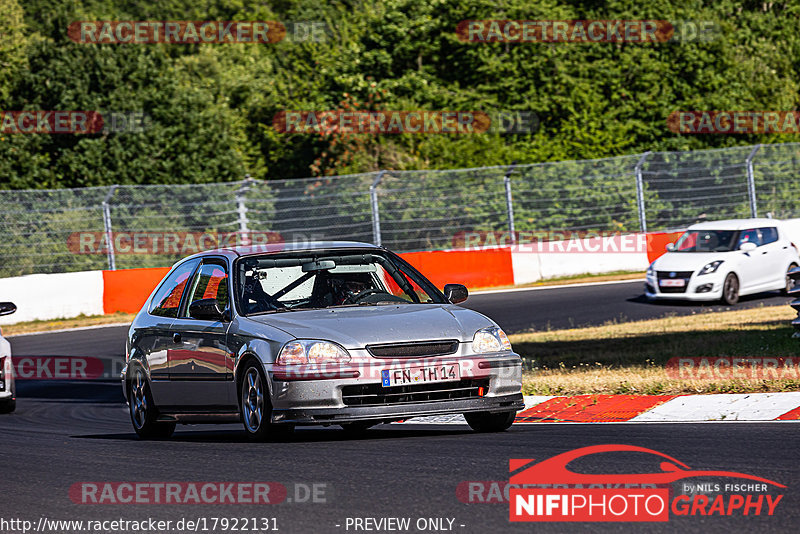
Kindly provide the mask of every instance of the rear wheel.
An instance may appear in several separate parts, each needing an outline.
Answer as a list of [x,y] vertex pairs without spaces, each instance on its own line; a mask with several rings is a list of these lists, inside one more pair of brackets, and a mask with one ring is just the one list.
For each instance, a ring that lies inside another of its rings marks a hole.
[[797,282],[787,274],[792,271],[798,267],[794,262],[789,268],[787,272],[786,281],[786,285],[784,290],[784,294],[788,295],[790,291],[796,288]]
[[266,379],[260,363],[252,361],[246,365],[240,390],[241,408],[241,418],[248,438],[254,441],[263,441],[285,436],[293,430],[293,425],[276,425],[271,422],[272,407],[269,397]]
[[144,372],[141,368],[137,367],[130,385],[129,403],[131,420],[135,431],[139,437],[144,439],[161,438],[169,438],[173,433],[177,424],[166,422],[157,422],[157,410]]
[[729,273],[725,279],[722,296],[722,302],[728,305],[734,305],[738,303],[739,299],[739,279],[735,274]]
[[517,412],[512,411],[510,412],[501,412],[497,413],[483,412],[468,413],[464,414],[466,421],[473,430],[484,433],[495,432],[501,432],[507,430],[513,423]]

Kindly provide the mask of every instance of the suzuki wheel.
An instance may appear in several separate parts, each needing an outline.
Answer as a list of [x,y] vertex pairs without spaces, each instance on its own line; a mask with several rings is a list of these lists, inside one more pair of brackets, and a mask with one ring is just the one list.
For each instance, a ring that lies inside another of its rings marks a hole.
[[725,279],[723,287],[722,302],[728,305],[734,305],[738,303],[739,299],[739,281],[737,276],[730,272]]
[[784,294],[787,295],[796,287],[797,281],[789,276],[789,273],[796,269],[797,269],[798,265],[793,263],[789,268],[787,272],[786,279],[786,285],[784,290]]

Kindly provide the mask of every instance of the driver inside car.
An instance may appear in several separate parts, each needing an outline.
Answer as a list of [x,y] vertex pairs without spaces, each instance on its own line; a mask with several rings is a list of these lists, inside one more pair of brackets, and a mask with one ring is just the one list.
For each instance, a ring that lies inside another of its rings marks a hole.
[[371,283],[367,283],[357,280],[345,280],[339,294],[343,294],[342,303],[356,303],[358,299],[357,297],[363,292],[373,288]]
[[323,271],[318,274],[316,278],[313,293],[310,300],[310,306],[322,308],[338,305],[355,303],[354,298],[363,291],[375,288],[368,273],[349,273],[345,274]]

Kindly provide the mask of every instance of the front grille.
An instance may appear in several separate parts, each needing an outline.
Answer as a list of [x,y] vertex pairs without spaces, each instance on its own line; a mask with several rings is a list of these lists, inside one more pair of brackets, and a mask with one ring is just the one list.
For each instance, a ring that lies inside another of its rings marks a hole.
[[[694,272],[690,271],[658,271],[657,276],[658,280],[667,279],[682,279],[686,282],[683,287],[665,287],[659,284],[658,291],[665,294],[670,293],[685,293],[688,287],[690,279]],[[673,272],[675,276],[670,276]]]
[[455,353],[458,349],[458,340],[439,340],[437,341],[428,341],[404,343],[376,345],[369,345],[366,347],[370,354],[378,358],[406,358],[431,357],[447,355]]
[[[664,279],[670,279],[674,278],[675,279],[681,278],[688,279],[692,277],[693,271],[657,271],[657,276],[659,280]],[[671,278],[670,273],[674,272],[675,276]]]
[[485,379],[463,379],[458,381],[426,384],[419,384],[389,387],[384,387],[379,384],[351,385],[342,387],[342,395],[344,404],[348,406],[380,406],[431,402],[447,400],[476,398],[480,397],[479,388],[484,388],[484,392],[489,388],[489,378]]

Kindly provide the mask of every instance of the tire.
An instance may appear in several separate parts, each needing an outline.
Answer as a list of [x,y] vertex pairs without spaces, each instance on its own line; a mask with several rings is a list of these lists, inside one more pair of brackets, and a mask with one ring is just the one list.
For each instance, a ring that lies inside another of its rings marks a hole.
[[242,423],[248,438],[253,441],[264,441],[272,439],[279,439],[285,437],[293,431],[293,425],[270,423],[272,408],[266,378],[260,363],[251,360],[245,366],[240,387],[240,412]]
[[16,399],[8,399],[10,400],[0,401],[0,414],[5,414],[14,412],[16,409]]
[[477,412],[464,414],[466,420],[469,425],[474,431],[483,433],[500,432],[507,430],[513,423],[517,412],[512,411],[510,412],[501,412],[497,413],[485,412]]
[[783,295],[789,295],[789,292],[796,287],[796,283],[793,279],[788,276],[788,272],[790,272],[798,267],[798,265],[794,263],[790,265],[790,266],[787,272],[786,281],[786,285],[783,291]]
[[129,404],[129,411],[135,432],[141,439],[165,439],[171,437],[177,424],[166,422],[157,422],[158,412],[155,404],[143,368],[135,367],[133,377],[130,383]]
[[723,290],[721,299],[723,303],[732,306],[738,303],[739,299],[739,278],[733,273],[729,273],[726,277],[723,286]]

